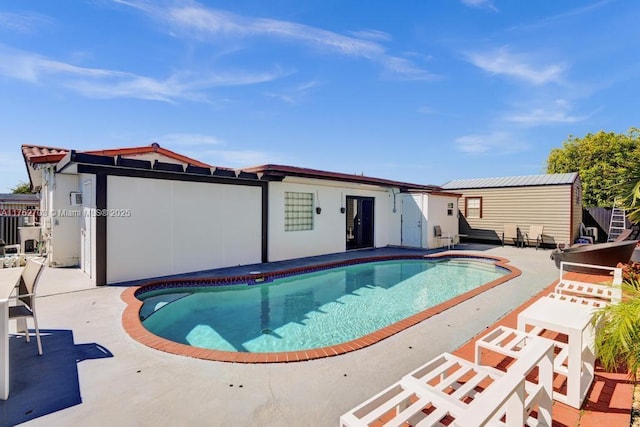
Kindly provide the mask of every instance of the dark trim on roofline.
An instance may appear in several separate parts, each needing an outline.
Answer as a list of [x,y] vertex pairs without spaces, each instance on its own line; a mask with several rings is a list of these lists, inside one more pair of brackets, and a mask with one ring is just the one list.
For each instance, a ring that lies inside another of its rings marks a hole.
[[191,174],[183,172],[173,172],[157,170],[136,169],[130,168],[115,167],[87,164],[78,164],[78,173],[101,174],[116,176],[157,179],[178,181],[197,182],[238,185],[262,187],[267,185],[267,182],[254,179],[195,174]]
[[[215,168],[212,173],[208,168],[190,166],[185,169],[181,165],[171,164],[155,161],[152,166],[150,162],[136,160],[132,162],[127,159],[120,159],[126,163],[118,165],[113,157],[82,153],[78,153],[72,150],[56,165],[56,173],[60,173],[72,165],[77,164],[77,173],[101,174],[147,178],[175,180],[180,181],[203,182],[225,184],[256,186],[263,186],[268,184],[263,180],[259,180],[257,174],[243,173],[237,176],[234,170]],[[164,165],[170,165],[172,168],[164,168]]]
[[439,196],[454,197],[458,198],[462,198],[464,194],[451,192],[445,191],[433,191],[429,193],[430,195]]
[[60,160],[58,162],[55,166],[55,173],[59,173],[63,171],[68,167],[70,166],[72,162],[75,155],[75,150],[71,150]]
[[421,185],[359,175],[348,174],[282,165],[269,164],[255,167],[243,168],[243,171],[261,174],[263,180],[277,180],[281,181],[287,177],[299,177],[304,178],[348,182],[360,184],[374,185],[384,187],[391,187],[400,188],[401,192],[418,191],[429,192],[442,190],[439,186],[431,185]]

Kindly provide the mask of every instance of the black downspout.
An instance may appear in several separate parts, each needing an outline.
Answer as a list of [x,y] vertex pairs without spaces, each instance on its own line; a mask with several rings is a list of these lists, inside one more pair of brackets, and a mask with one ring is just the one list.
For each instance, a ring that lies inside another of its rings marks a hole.
[[[107,215],[96,215],[96,239],[95,243],[96,247],[96,285],[101,286],[107,284]],[[99,173],[96,177],[96,209],[106,213],[107,205],[107,176]]]

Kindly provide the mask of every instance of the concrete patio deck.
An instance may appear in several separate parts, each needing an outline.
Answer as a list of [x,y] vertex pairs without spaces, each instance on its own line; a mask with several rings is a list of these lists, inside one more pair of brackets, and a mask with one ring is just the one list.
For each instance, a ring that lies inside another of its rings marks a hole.
[[[25,344],[22,338],[12,337],[10,343],[12,380],[10,399],[0,403],[0,425],[58,425],[127,426],[145,425],[280,426],[336,426],[342,414],[440,353],[458,349],[516,308],[529,300],[557,279],[558,272],[549,257],[549,251],[525,248],[460,245],[458,249],[506,258],[523,272],[521,276],[487,291],[370,347],[335,357],[294,363],[253,365],[207,361],[164,353],[144,346],[130,338],[120,325],[124,304],[120,297],[123,286],[96,287],[77,269],[46,269],[43,275],[38,302],[39,321],[43,332],[44,355],[38,358],[35,343]],[[417,252],[390,248],[260,265],[261,270],[353,257]],[[241,268],[219,270],[211,274],[237,274],[255,270],[256,265]],[[630,412],[631,394],[626,411]]]

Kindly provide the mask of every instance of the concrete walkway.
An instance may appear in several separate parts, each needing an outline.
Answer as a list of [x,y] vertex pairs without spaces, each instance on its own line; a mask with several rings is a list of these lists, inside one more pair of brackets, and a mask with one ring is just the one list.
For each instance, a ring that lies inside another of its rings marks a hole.
[[[121,317],[124,306],[120,296],[124,289],[118,286],[97,288],[77,269],[45,269],[41,284],[42,297],[38,299],[39,321],[45,335],[43,339],[44,355],[38,358],[35,343],[26,344],[16,337],[10,339],[12,382],[10,400],[0,403],[0,425],[13,425],[23,422],[32,426],[75,425],[109,426],[165,425],[260,426],[337,426],[340,415],[397,380],[403,375],[444,351],[453,351],[557,279],[558,272],[549,257],[550,251],[530,248],[465,246],[459,245],[458,250],[508,258],[512,265],[522,270],[522,275],[372,346],[340,356],[297,363],[249,365],[206,361],[163,353],[146,347],[131,339],[122,329]],[[352,252],[347,256],[368,256],[402,252],[393,248],[373,251]],[[332,260],[331,256],[296,262]],[[255,266],[244,267],[250,272]]]

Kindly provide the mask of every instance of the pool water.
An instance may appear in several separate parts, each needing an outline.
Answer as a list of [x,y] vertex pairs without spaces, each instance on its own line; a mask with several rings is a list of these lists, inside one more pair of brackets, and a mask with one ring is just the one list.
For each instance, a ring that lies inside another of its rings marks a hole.
[[146,292],[138,297],[144,301],[140,314],[144,326],[154,334],[176,342],[209,349],[255,353],[292,351],[317,348],[343,343],[366,335],[506,275],[509,271],[485,262],[462,259],[443,261],[421,260],[397,260],[364,263],[283,278],[262,284],[169,289]]

